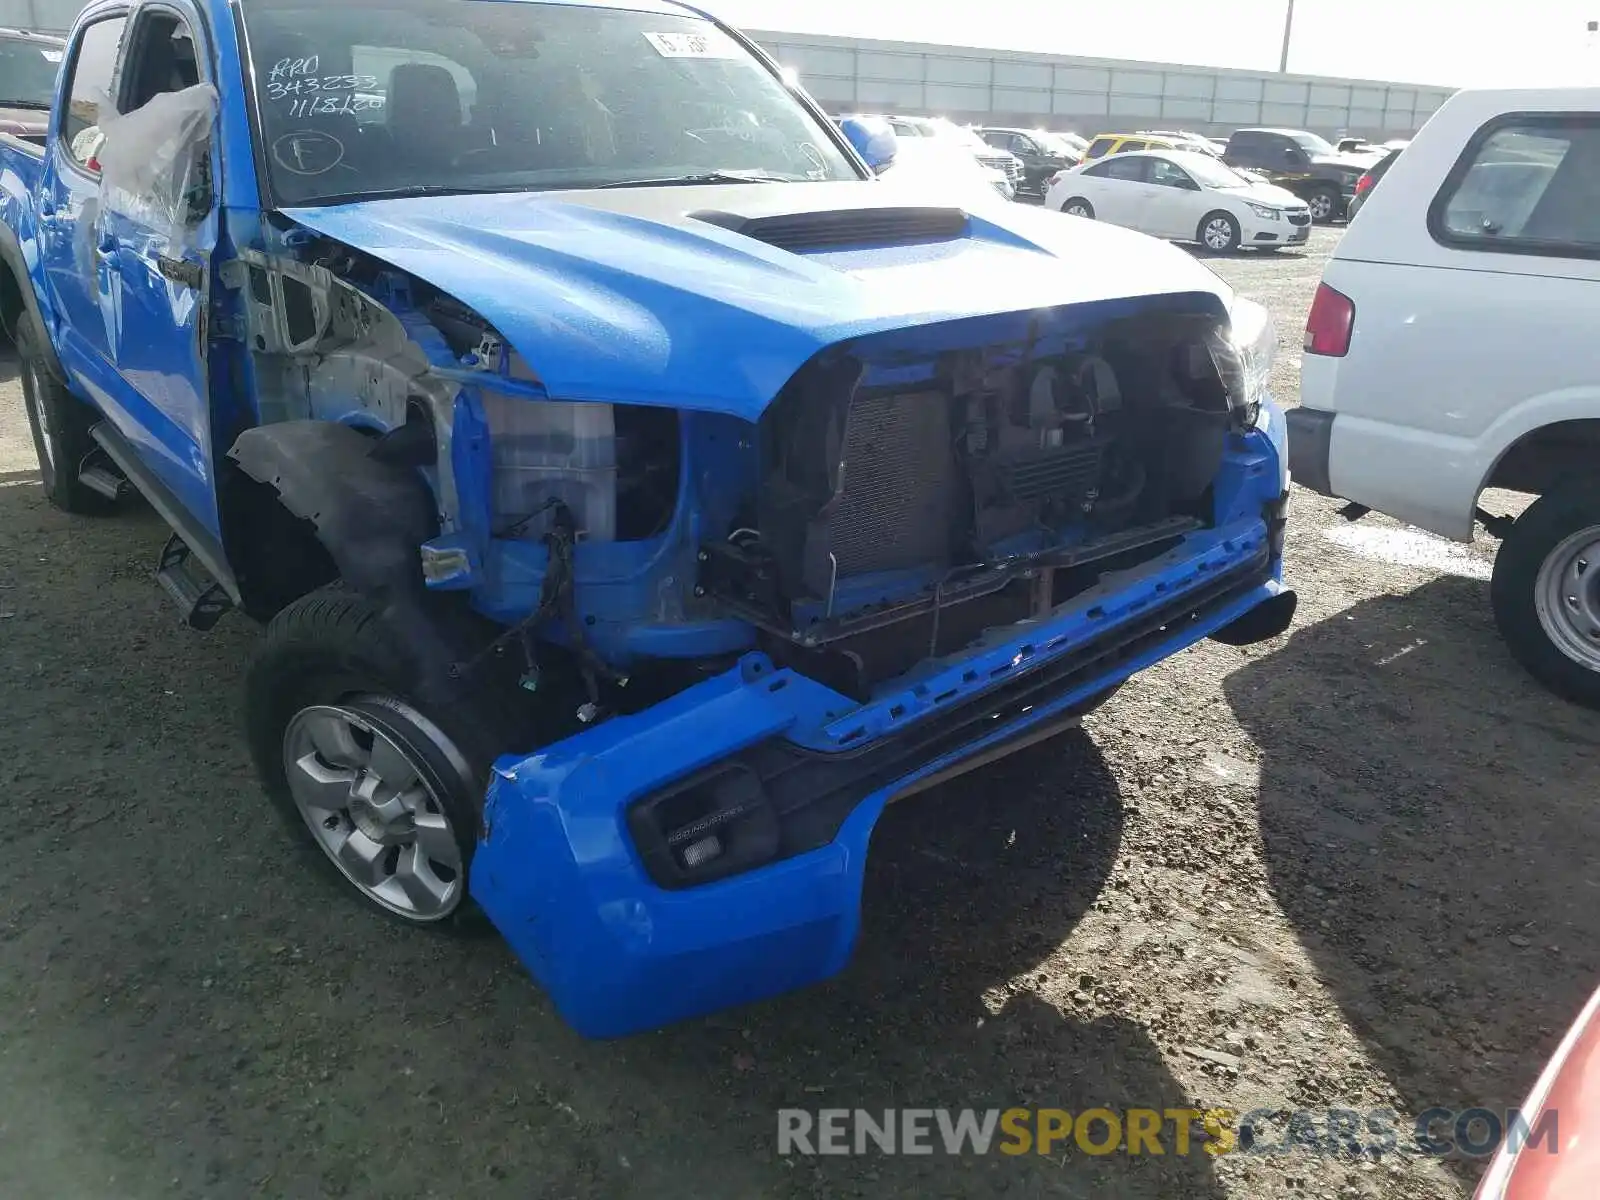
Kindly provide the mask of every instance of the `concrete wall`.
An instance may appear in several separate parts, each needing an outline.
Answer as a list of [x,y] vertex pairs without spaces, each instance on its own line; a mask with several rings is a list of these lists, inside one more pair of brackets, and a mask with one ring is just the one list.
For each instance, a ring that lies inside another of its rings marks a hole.
[[84,6],[83,0],[0,0],[0,27],[18,28],[40,32],[63,33],[69,29],[77,14]]
[[957,121],[1073,130],[1085,134],[1152,128],[1176,128],[1223,135],[1238,127],[1265,125],[1308,129],[1328,136],[1350,133],[1376,139],[1411,135],[1453,89],[1357,80],[764,31],[749,31],[780,63],[797,71],[805,88],[829,110],[941,115]]

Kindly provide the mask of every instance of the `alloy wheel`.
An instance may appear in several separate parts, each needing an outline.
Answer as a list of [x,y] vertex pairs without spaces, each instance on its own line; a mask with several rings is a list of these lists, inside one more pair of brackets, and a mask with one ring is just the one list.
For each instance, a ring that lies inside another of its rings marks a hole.
[[[405,737],[356,710],[335,704],[305,707],[290,720],[284,735],[284,760],[291,796],[318,844],[351,883],[377,905],[419,924],[445,919],[460,905],[464,895],[465,873],[460,846],[430,769]],[[396,710],[419,729],[435,732],[449,756],[455,751],[421,715],[396,704]]]

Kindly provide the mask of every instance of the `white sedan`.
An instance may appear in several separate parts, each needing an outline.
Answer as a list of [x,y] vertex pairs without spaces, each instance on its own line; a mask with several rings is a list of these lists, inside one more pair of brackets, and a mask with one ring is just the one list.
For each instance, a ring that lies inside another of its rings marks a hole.
[[1239,173],[1208,155],[1185,151],[1148,151],[1118,154],[1054,175],[1047,194],[1046,207],[1075,216],[1098,219],[1168,239],[1198,242],[1211,252],[1226,253],[1243,246],[1273,249],[1306,243],[1312,220],[1306,203],[1289,191]]

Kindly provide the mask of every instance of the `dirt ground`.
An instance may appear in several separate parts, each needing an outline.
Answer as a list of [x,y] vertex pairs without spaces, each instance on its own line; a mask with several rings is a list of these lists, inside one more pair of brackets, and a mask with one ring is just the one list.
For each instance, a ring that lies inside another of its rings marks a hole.
[[[781,1158],[775,1150],[779,1107],[1267,1108],[1280,1114],[1262,1137],[1280,1141],[1291,1110],[1396,1109],[1402,1144],[1417,1112],[1516,1105],[1600,973],[1594,717],[1545,695],[1512,663],[1492,629],[1485,584],[1493,543],[1453,548],[1376,518],[1348,527],[1321,498],[1295,495],[1287,565],[1302,606],[1289,635],[1248,651],[1207,643],[1137,678],[1085,728],[889,811],[875,835],[861,944],[843,976],[811,991],[618,1043],[587,1043],[571,1033],[495,939],[458,943],[394,928],[304,876],[255,786],[238,729],[237,678],[258,633],[239,617],[206,636],[186,631],[149,575],[165,532],[144,509],[100,521],[65,518],[41,500],[12,362],[0,384],[0,813],[8,859],[0,875],[0,1191],[7,1199],[269,1196],[697,1197],[1004,1196],[1464,1198],[1482,1165],[1399,1152],[1360,1159],[1313,1153],[1088,1157],[1069,1143],[1050,1156]],[[1303,316],[1336,232],[1319,230],[1307,255],[1217,260],[1218,271],[1276,311],[1284,350],[1277,390],[1294,399]]]

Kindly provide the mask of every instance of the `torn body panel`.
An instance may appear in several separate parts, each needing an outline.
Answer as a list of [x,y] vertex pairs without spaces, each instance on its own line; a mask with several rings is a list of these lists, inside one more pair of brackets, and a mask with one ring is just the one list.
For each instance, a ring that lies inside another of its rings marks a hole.
[[459,524],[451,449],[459,385],[434,373],[435,365],[448,365],[448,349],[438,331],[410,307],[390,306],[322,266],[302,263],[285,256],[245,251],[223,268],[223,284],[239,294],[244,340],[254,365],[256,418],[262,424],[309,419],[342,423],[382,435],[401,428],[420,410],[430,427],[437,453],[431,459],[441,529],[448,534]]
[[[249,255],[233,281],[248,298],[248,343],[264,376],[262,417],[312,416],[391,433],[421,404],[434,428],[440,535],[422,553],[429,586],[470,592],[479,610],[508,626],[540,615],[536,635],[565,646],[580,623],[583,642],[618,669],[651,659],[701,659],[762,647],[779,659],[815,670],[858,699],[929,658],[955,653],[986,630],[1030,618],[1096,577],[1094,564],[1146,555],[1214,518],[1202,496],[1220,462],[1225,431],[1240,424],[1211,352],[1226,336],[1226,312],[1215,294],[1201,292],[1000,313],[858,337],[824,348],[790,378],[756,423],[683,404],[679,411],[551,397],[543,370],[473,308],[386,263],[322,240],[305,244],[360,283],[322,266]],[[551,583],[549,533],[558,510],[572,520],[570,620],[543,613]]]

